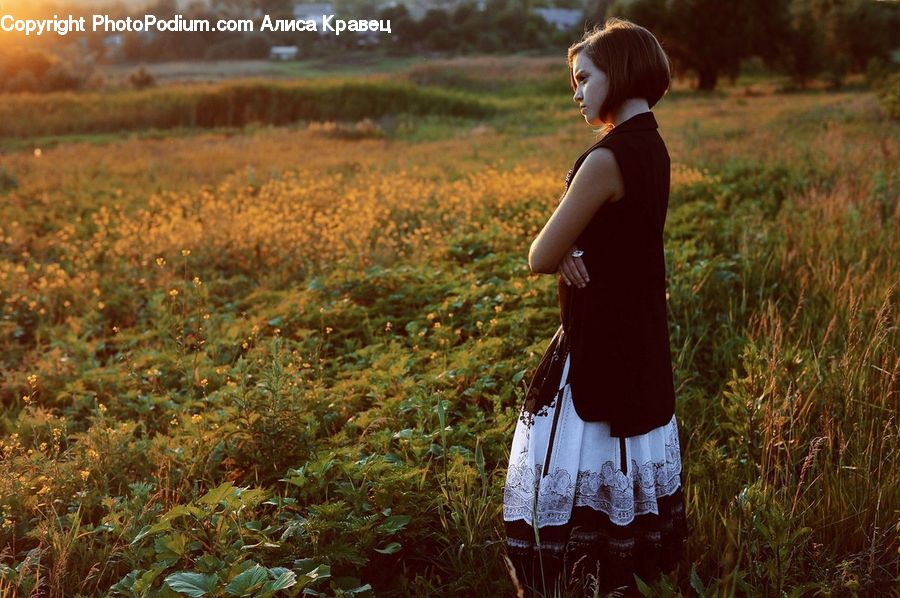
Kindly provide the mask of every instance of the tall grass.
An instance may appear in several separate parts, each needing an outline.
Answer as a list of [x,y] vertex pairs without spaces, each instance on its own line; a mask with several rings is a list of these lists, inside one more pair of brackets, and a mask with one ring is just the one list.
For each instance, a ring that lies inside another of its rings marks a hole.
[[424,89],[400,82],[368,81],[316,81],[285,83],[270,81],[230,82],[208,85],[169,86],[139,91],[33,94],[27,93],[6,95],[0,107],[0,137],[15,137],[127,131],[150,129],[240,127],[253,122],[275,125],[283,125],[299,121],[346,120],[353,121],[398,113],[421,115],[438,114],[466,117],[484,117],[496,112],[494,107],[468,95],[447,90]]

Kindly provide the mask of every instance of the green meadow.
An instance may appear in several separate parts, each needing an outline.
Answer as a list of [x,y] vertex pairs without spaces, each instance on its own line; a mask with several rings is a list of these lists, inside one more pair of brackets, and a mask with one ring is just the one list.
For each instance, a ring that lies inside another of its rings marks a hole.
[[[509,596],[515,593],[503,559],[502,492],[513,432],[526,385],[558,323],[554,276],[529,274],[526,256],[531,241],[550,216],[575,158],[595,139],[571,98],[564,58],[512,57],[450,60],[329,76],[189,82],[141,90],[4,96],[0,108],[0,596]],[[869,88],[855,82],[841,90],[780,91],[778,78],[754,73],[710,93],[696,93],[680,80],[653,110],[674,165],[666,234],[670,331],[690,538],[687,559],[671,576],[641,588],[646,596],[880,596],[895,591],[900,573],[898,454],[899,126]]]

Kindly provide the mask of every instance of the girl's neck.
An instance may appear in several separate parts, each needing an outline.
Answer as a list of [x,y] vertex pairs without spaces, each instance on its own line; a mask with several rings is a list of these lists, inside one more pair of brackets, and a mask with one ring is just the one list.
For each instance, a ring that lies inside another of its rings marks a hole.
[[623,122],[636,115],[650,110],[647,100],[643,98],[631,98],[624,101],[616,112],[613,118],[613,125],[617,126]]

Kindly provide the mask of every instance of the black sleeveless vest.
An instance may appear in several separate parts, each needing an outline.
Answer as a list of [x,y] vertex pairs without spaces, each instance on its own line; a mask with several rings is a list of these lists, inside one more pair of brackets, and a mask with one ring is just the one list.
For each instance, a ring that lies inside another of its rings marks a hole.
[[560,279],[558,293],[565,346],[570,354],[570,382],[575,410],[584,421],[608,421],[613,436],[632,436],[645,433],[668,422],[674,413],[675,395],[667,319],[666,276],[663,237],[670,187],[670,158],[652,111],[637,114],[615,127],[577,159],[566,181],[566,188],[588,154],[597,147],[606,147],[614,153],[624,181],[624,196],[616,202],[606,202],[594,215],[574,244],[585,252],[582,258],[591,280],[584,288],[569,287]]

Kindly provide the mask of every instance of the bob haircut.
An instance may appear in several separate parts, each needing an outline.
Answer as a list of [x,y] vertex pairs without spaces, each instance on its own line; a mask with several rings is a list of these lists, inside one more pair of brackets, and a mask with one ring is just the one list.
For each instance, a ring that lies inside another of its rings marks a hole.
[[595,66],[604,72],[609,80],[609,89],[604,102],[599,111],[599,115],[602,120],[610,122],[610,116],[627,99],[640,97],[646,99],[651,109],[669,89],[671,78],[671,68],[667,55],[653,34],[645,28],[620,17],[610,17],[602,27],[598,25],[584,33],[582,40],[570,46],[567,53],[567,64],[569,69],[570,83],[574,92],[577,86],[572,71],[575,56],[582,51],[591,59]]

